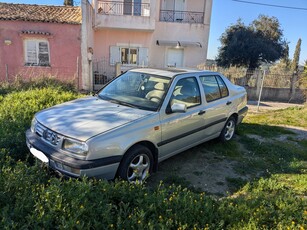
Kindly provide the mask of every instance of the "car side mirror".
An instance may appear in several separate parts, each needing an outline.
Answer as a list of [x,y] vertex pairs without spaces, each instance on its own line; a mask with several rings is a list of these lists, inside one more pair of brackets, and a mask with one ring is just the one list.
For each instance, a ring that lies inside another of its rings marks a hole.
[[187,107],[186,104],[176,103],[174,103],[171,107],[171,111],[174,113],[185,113],[187,111]]

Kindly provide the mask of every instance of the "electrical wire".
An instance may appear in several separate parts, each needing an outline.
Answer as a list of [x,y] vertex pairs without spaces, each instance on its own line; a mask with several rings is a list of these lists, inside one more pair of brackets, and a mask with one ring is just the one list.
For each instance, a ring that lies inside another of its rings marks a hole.
[[241,0],[231,0],[233,1],[243,3],[250,4],[259,5],[273,7],[283,8],[297,10],[306,10],[307,12],[307,8],[294,7],[288,6],[276,5],[270,4],[260,3],[247,1]]

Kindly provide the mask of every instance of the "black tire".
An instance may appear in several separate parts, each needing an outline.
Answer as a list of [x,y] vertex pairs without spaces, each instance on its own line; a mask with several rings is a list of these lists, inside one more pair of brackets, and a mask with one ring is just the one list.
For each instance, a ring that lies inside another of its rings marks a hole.
[[224,142],[229,141],[232,139],[235,133],[236,129],[236,120],[233,116],[229,118],[225,124],[224,128],[223,128],[219,137],[220,141]]
[[125,155],[120,165],[118,172],[118,176],[122,179],[126,180],[131,183],[140,183],[144,182],[149,175],[153,170],[153,161],[154,163],[152,152],[146,147],[142,145],[137,145],[128,150],[128,151]]

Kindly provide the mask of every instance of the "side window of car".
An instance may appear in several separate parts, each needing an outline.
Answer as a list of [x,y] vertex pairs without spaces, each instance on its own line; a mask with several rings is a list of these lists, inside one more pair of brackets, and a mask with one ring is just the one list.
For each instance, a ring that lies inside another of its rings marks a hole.
[[221,95],[221,97],[227,97],[229,94],[228,89],[226,85],[223,80],[222,80],[220,76],[216,76],[217,81],[220,89]]
[[207,102],[209,102],[228,96],[228,91],[227,87],[224,82],[220,77],[221,76],[201,76],[200,79],[202,83],[204,89],[205,95]]
[[200,93],[198,83],[195,77],[187,77],[189,78],[184,78],[179,80],[176,85],[171,99],[171,105],[175,103],[177,103],[186,104],[187,108],[189,108],[201,104]]

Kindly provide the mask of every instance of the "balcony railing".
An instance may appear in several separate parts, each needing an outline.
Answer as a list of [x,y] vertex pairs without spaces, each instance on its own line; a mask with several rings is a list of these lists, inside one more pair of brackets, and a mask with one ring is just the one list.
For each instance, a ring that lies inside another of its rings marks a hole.
[[98,1],[98,12],[99,14],[110,15],[123,15],[140,16],[149,17],[150,15],[150,4],[148,3],[139,3],[135,2],[111,1]]
[[204,17],[204,13],[202,12],[182,11],[166,10],[160,10],[160,21],[168,22],[187,23],[203,23]]

